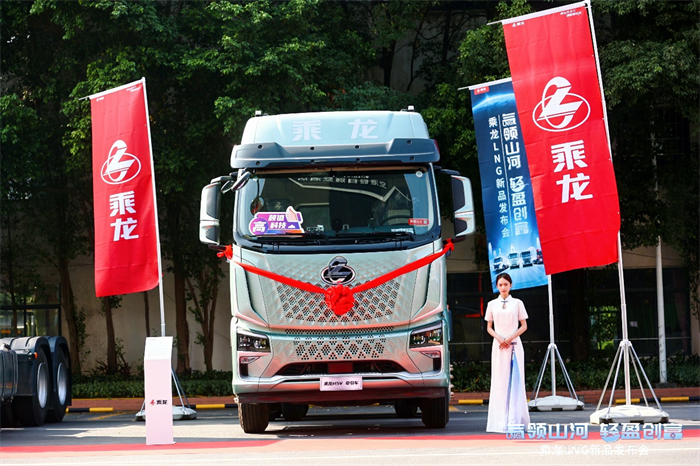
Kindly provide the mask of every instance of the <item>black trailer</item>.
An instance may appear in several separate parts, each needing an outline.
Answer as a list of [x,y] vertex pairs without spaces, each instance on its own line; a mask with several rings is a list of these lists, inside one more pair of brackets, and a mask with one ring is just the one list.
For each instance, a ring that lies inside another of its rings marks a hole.
[[24,426],[38,426],[48,422],[61,422],[68,406],[72,403],[70,357],[67,340],[61,336],[50,337],[29,337],[0,339],[0,424],[4,427],[13,427],[18,423]]

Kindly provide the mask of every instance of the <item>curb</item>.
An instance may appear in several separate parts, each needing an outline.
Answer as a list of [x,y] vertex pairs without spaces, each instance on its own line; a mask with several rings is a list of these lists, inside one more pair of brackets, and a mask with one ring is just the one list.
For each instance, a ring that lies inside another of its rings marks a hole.
[[[660,403],[665,402],[700,402],[700,396],[685,396],[683,397],[665,397],[657,398]],[[487,405],[490,401],[487,399],[461,399],[456,402],[452,402],[449,404],[470,405]],[[638,398],[631,398],[630,402],[634,404],[639,404],[644,399]],[[625,404],[627,400],[623,399],[615,399],[615,404]],[[645,398],[646,402],[655,402],[654,397],[650,398]],[[529,403],[530,399],[527,400]]]
[[[74,400],[74,406],[66,408],[66,413],[105,413],[139,411],[143,404],[143,399],[132,399],[103,400],[83,399],[78,399]],[[462,393],[456,393],[449,405],[488,405],[489,401],[488,397],[476,398],[460,398],[467,394]],[[238,405],[235,403],[227,403],[193,403],[189,406],[196,410],[237,409]],[[666,397],[657,397],[660,403],[679,402],[700,402],[700,396],[670,396]],[[631,403],[637,404],[644,402],[655,403],[654,398],[644,398],[638,397],[629,399]],[[615,404],[624,404],[626,399],[615,399]],[[206,401],[226,401],[213,398]],[[579,400],[583,401],[584,396],[579,396]],[[230,401],[230,397],[218,397],[221,398],[228,398]],[[586,403],[591,405],[596,403]],[[544,393],[542,397],[547,396]],[[176,406],[179,404],[172,404]]]
[[[94,413],[106,413],[118,411],[132,411],[132,409],[119,409],[117,410],[113,407],[66,407],[66,413],[83,413],[87,412]],[[190,407],[196,410],[219,409],[228,409],[237,408],[237,404],[233,403],[226,403],[224,404],[191,404]]]

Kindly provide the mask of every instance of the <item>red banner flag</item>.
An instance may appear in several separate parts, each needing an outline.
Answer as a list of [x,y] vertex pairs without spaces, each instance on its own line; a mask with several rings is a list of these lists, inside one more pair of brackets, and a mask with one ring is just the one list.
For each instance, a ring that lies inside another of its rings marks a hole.
[[503,25],[517,106],[528,158],[543,257],[547,275],[579,268],[609,264],[617,260],[617,240],[620,224],[618,195],[605,124],[597,67],[586,8],[581,3],[503,21]]
[[155,214],[154,184],[145,90],[145,79],[89,97],[91,101],[93,148],[93,171],[95,250],[95,275],[96,297],[138,292],[153,289],[159,283],[159,263],[157,218]]

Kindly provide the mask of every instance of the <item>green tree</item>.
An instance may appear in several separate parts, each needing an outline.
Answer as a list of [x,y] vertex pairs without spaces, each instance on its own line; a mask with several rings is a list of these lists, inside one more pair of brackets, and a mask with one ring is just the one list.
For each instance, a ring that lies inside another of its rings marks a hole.
[[613,148],[613,158],[618,184],[622,222],[621,228],[623,243],[626,248],[656,245],[659,237],[667,244],[678,249],[690,274],[695,312],[698,313],[698,290],[700,267],[699,179],[698,148],[700,81],[700,60],[698,46],[700,42],[700,1],[632,1],[596,0],[593,7]]
[[[219,32],[220,23],[209,8],[209,2],[152,2],[103,2],[89,3],[83,17],[105,17],[100,26],[106,37],[103,49],[88,60],[86,78],[75,85],[72,95],[77,97],[146,77],[158,202],[162,249],[164,257],[170,261],[169,271],[173,273],[176,317],[177,371],[181,374],[190,372],[189,351],[189,329],[187,318],[186,280],[189,274],[185,252],[189,244],[197,241],[198,192],[214,173],[225,171],[225,155],[228,146],[214,112],[214,102],[224,82],[216,69],[210,66]],[[86,106],[74,101],[70,107],[75,129],[70,136],[70,142],[75,151],[89,157],[89,116]],[[87,40],[95,33],[83,23],[72,29],[71,34]]]
[[23,225],[21,233],[34,241],[35,246],[26,252],[37,260],[47,261],[56,267],[61,283],[61,303],[69,334],[72,371],[80,374],[81,311],[76,306],[69,269],[70,262],[87,250],[85,209],[89,191],[89,181],[82,170],[77,170],[71,153],[61,143],[69,122],[60,110],[63,102],[67,100],[73,83],[79,73],[80,47],[64,40],[60,29],[53,24],[51,13],[26,2],[3,2],[0,12],[0,21],[3,50],[1,62],[3,88],[3,182],[3,199],[7,200],[21,191],[22,215],[27,220]]

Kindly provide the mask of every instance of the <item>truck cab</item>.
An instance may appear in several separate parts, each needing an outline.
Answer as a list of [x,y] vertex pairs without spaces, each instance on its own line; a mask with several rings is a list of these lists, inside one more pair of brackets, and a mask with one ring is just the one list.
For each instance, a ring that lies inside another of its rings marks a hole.
[[[240,145],[234,146],[231,158],[232,174],[215,179],[203,190],[200,220],[200,241],[220,250],[219,239],[219,213],[222,191],[234,190],[233,243],[225,251],[231,265],[231,330],[233,373],[232,387],[239,407],[240,421],[245,432],[262,432],[280,411],[287,420],[299,420],[309,405],[339,405],[393,402],[399,416],[411,417],[419,410],[427,427],[443,428],[448,422],[450,393],[449,352],[447,343],[445,247],[439,206],[435,176],[440,153],[421,116],[414,112],[367,111],[293,114],[270,116],[262,114],[248,121]],[[456,238],[474,232],[474,218],[470,181],[451,172]],[[345,295],[329,300],[334,291]]]

